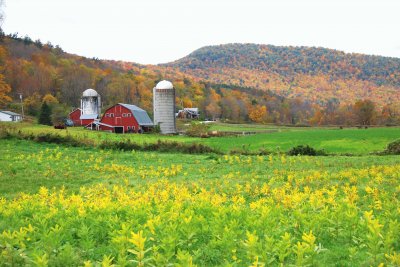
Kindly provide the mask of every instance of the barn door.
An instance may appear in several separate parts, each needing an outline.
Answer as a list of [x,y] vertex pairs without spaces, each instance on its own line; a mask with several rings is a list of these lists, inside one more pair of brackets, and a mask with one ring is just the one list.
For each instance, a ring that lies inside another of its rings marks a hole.
[[121,126],[121,117],[116,117],[116,124],[117,126]]

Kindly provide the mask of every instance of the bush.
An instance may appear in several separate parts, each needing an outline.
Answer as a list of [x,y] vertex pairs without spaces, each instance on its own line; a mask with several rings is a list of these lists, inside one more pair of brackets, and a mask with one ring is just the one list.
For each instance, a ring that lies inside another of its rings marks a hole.
[[314,156],[320,155],[324,155],[326,154],[322,151],[319,151],[313,148],[308,145],[299,145],[297,146],[292,148],[286,153],[291,156],[303,155]]
[[150,143],[140,144],[134,143],[129,140],[127,141],[114,142],[106,141],[102,142],[99,147],[102,149],[109,149],[129,151],[129,150],[146,151],[172,152],[176,152],[192,154],[196,154],[213,153],[220,154],[220,152],[208,146],[201,144],[194,143],[190,144],[183,143],[179,142],[167,141],[163,141],[159,140],[155,143]]
[[71,136],[67,135],[68,136],[63,136],[55,134],[47,133],[41,133],[34,137],[35,142],[42,142],[58,144],[71,146],[76,147],[82,146],[86,146],[87,144],[81,140],[76,139]]
[[388,154],[400,155],[400,139],[398,140],[397,140],[388,144],[386,151],[387,155]]
[[187,128],[186,133],[188,136],[195,137],[208,137],[208,132],[210,127],[211,126],[205,123],[193,122],[192,122],[188,129]]

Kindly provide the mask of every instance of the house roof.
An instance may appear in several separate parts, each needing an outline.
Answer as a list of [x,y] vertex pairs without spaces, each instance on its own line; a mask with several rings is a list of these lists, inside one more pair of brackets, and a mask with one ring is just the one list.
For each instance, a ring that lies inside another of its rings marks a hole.
[[154,125],[152,121],[148,115],[146,111],[134,105],[128,104],[120,103],[118,104],[130,110],[133,114],[139,125],[148,126],[152,126]]
[[182,112],[183,113],[188,113],[192,115],[199,115],[199,109],[197,108],[184,108],[183,110],[179,110],[178,113],[178,114]]
[[189,111],[198,113],[199,109],[197,108],[184,108],[185,111]]
[[13,116],[22,116],[19,114],[14,112],[8,111],[0,111],[1,112],[8,115]]
[[96,119],[98,118],[98,114],[82,114],[80,117],[81,120],[86,119]]

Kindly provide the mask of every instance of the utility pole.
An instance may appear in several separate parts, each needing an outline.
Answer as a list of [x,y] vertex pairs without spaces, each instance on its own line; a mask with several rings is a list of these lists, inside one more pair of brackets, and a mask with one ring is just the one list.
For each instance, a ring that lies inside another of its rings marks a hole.
[[21,104],[22,115],[22,119],[24,119],[24,115],[23,100],[22,93],[18,93],[20,98]]

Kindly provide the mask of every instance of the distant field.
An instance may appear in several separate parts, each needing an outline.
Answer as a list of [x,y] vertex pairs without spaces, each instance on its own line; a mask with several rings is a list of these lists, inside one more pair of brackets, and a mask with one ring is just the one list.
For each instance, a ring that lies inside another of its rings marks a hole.
[[286,128],[282,129],[278,128],[277,132],[265,133],[261,133],[253,135],[237,137],[230,137],[212,138],[199,141],[214,147],[219,148],[225,152],[238,147],[243,147],[250,150],[256,150],[263,148],[272,151],[286,151],[292,147],[298,145],[309,145],[318,149],[323,149],[327,152],[332,153],[345,153],[364,154],[376,151],[380,151],[384,149],[389,142],[400,138],[400,128],[376,128],[362,129],[350,128],[346,129],[330,128],[300,128],[290,129]]
[[[389,142],[400,138],[400,127],[358,129],[356,128],[346,128],[342,130],[338,128],[284,127],[266,125],[248,125],[222,124],[218,124],[212,124],[211,130],[230,131],[257,131],[261,133],[251,135],[232,137],[195,138],[184,136],[166,136],[154,134],[130,134],[120,135],[98,131],[92,131],[86,130],[80,127],[70,127],[67,131],[63,130],[56,130],[51,127],[38,125],[26,124],[19,124],[17,127],[23,131],[32,133],[51,132],[59,134],[68,134],[82,138],[88,138],[100,143],[105,140],[129,140],[139,143],[153,143],[159,140],[165,140],[189,143],[199,143],[211,146],[224,152],[228,152],[234,149],[243,149],[253,151],[263,149],[274,152],[284,152],[297,145],[309,145],[317,149],[323,149],[329,153],[338,153],[365,154],[383,150]],[[265,134],[261,131],[270,131]]]

